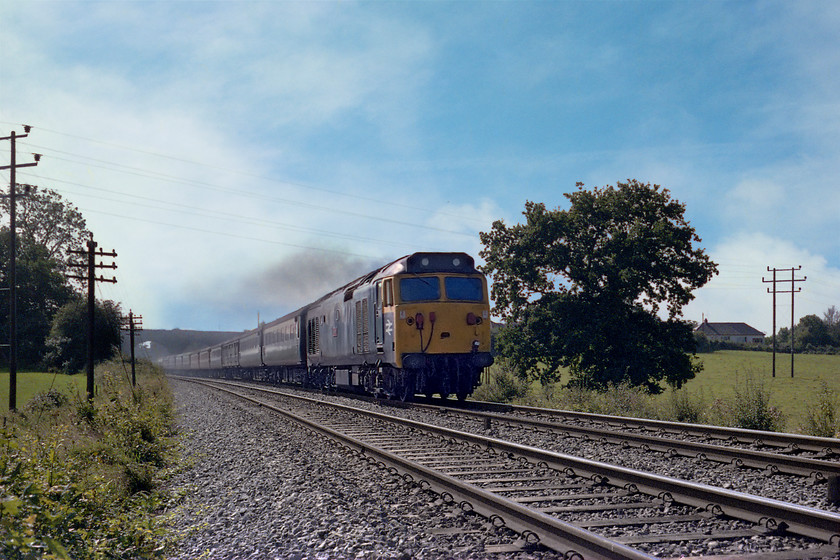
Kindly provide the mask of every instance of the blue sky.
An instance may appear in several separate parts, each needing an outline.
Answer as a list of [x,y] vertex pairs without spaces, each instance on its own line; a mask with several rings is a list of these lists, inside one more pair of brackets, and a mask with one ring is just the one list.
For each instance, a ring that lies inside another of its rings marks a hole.
[[[118,250],[118,284],[99,293],[143,315],[148,328],[244,329],[279,315],[384,262],[419,249],[479,253],[478,231],[487,231],[494,219],[518,222],[527,199],[563,207],[577,180],[593,188],[632,178],[663,185],[688,207],[686,213],[721,272],[686,309],[686,319],[747,322],[769,334],[772,317],[766,267],[803,266],[796,317],[840,304],[840,99],[840,8],[835,2],[595,2],[245,2],[31,2],[0,3],[0,133],[32,124],[32,134],[19,142],[19,162],[35,151],[45,155],[38,167],[19,170],[19,180],[55,189],[81,209],[102,248]],[[780,297],[779,317],[790,317],[789,301]],[[0,162],[8,163],[8,150],[0,144]]]

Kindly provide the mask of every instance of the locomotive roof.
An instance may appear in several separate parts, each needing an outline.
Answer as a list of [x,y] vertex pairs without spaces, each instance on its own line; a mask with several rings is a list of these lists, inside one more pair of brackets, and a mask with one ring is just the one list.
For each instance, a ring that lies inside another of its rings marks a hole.
[[380,277],[389,276],[402,273],[416,274],[427,273],[439,273],[443,272],[473,274],[478,272],[475,268],[473,258],[466,253],[454,252],[441,253],[429,252],[419,252],[404,256],[376,269],[365,275],[356,279],[316,300],[315,304],[340,292],[345,292],[346,296],[352,297],[352,293],[355,289]]

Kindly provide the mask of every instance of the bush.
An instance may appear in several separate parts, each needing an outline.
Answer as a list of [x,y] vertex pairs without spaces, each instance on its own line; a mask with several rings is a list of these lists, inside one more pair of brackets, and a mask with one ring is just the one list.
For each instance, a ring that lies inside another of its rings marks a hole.
[[734,397],[730,400],[716,399],[712,406],[712,421],[717,424],[731,426],[746,429],[769,431],[782,431],[785,426],[785,419],[780,410],[770,404],[771,396],[770,392],[761,381],[757,381],[751,373],[745,374],[742,382],[736,372],[734,391]]
[[67,395],[54,389],[50,389],[47,391],[38,393],[24,406],[24,411],[30,413],[39,413],[59,409],[67,404],[70,401]]
[[820,387],[807,409],[806,418],[802,428],[803,433],[814,436],[823,437],[840,437],[840,418],[838,414],[840,403],[837,392],[830,388],[825,380],[820,380]]
[[526,396],[528,392],[528,386],[527,382],[518,377],[514,372],[509,362],[499,358],[496,363],[490,370],[490,378],[489,383],[482,384],[473,392],[473,397],[479,400],[507,403]]
[[702,423],[704,419],[704,413],[705,407],[702,399],[696,401],[692,400],[691,395],[684,389],[672,389],[667,406],[662,415],[665,420],[687,423]]
[[117,365],[111,364],[98,370],[98,396],[92,404],[77,394],[72,398],[45,393],[27,406],[35,410],[50,409],[50,415],[22,414],[8,417],[0,434],[0,557],[18,560],[34,558],[83,559],[118,558],[150,558],[162,555],[162,530],[156,528],[153,515],[163,502],[163,496],[156,489],[160,468],[169,463],[173,453],[171,398],[162,373],[148,365],[138,369],[138,387],[132,389]]
[[643,387],[633,386],[627,382],[616,385],[609,385],[605,391],[598,391],[586,389],[577,386],[566,386],[558,395],[557,405],[561,408],[576,411],[600,414],[644,418],[656,418],[655,407],[649,394]]

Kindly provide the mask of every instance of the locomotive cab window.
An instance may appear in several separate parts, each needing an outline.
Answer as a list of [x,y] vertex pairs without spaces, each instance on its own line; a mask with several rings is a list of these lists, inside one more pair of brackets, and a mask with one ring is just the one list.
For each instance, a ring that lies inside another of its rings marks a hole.
[[400,279],[400,298],[403,302],[426,301],[432,301],[439,300],[441,295],[440,288],[440,281],[438,277],[404,277]]
[[482,280],[480,278],[460,277],[445,277],[444,283],[447,300],[469,301],[480,302],[484,299]]

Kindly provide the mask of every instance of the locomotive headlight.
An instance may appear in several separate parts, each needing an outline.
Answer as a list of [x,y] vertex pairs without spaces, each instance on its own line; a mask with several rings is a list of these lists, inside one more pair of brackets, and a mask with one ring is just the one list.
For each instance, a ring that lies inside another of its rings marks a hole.
[[480,343],[478,340],[474,340],[472,343],[472,351],[473,353],[477,353],[479,349]]

